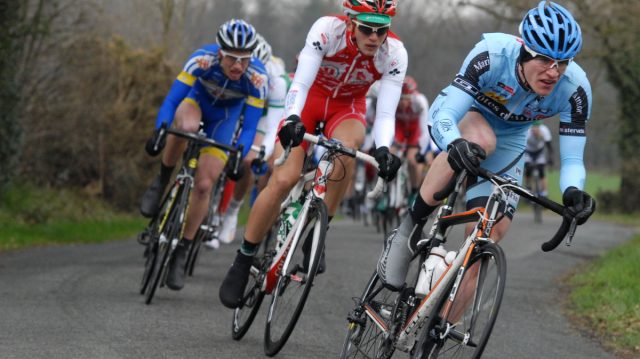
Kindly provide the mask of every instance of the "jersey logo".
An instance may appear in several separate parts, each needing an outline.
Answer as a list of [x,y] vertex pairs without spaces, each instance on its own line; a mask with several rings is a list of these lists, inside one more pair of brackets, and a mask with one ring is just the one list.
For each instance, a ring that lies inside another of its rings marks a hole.
[[488,92],[484,94],[490,98],[503,105],[504,105],[507,103],[507,99],[494,92]]
[[326,45],[328,41],[328,38],[326,34],[324,33],[321,34],[321,39],[323,44]]
[[196,62],[201,69],[206,70],[210,68],[212,63],[212,56],[206,55],[204,56],[202,56],[195,59]]
[[251,76],[251,82],[256,88],[260,88],[264,85],[265,81],[265,80],[264,76],[254,72]]
[[400,71],[396,68],[392,69],[394,70],[389,71],[389,74],[394,76],[400,74]]
[[311,44],[315,47],[316,50],[321,51],[322,51],[322,49],[321,45],[319,41],[316,41]]
[[501,82],[498,82],[497,85],[501,88],[505,90],[507,92],[512,95],[514,95],[515,91],[512,87],[508,86]]

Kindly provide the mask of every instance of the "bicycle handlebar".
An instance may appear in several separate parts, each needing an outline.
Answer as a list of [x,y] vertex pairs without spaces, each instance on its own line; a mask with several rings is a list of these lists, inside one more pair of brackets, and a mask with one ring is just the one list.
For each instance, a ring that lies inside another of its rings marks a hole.
[[570,245],[572,239],[575,233],[577,222],[575,218],[567,215],[566,209],[563,205],[556,202],[545,197],[541,197],[533,194],[526,189],[511,181],[483,168],[478,167],[478,175],[499,185],[508,185],[509,189],[528,200],[533,202],[558,214],[563,217],[563,222],[553,237],[548,241],[541,245],[541,249],[545,252],[555,249],[562,241],[567,236],[567,245]]
[[[359,159],[372,165],[377,169],[379,166],[375,158],[365,153],[342,145],[339,141],[333,140],[328,140],[323,137],[317,136],[307,133],[305,133],[303,139],[308,142],[322,146],[330,150],[341,153],[345,155]],[[366,194],[369,199],[374,199],[380,196],[384,188],[384,180],[379,176],[375,186],[371,191]],[[292,148],[288,146],[284,148],[284,152],[274,162],[275,166],[281,166],[289,156],[291,149]]]
[[172,128],[167,128],[166,132],[174,135],[194,141],[197,143],[209,145],[227,151],[235,153],[240,150],[236,148],[225,144],[219,143],[205,136],[201,135],[197,133],[183,131]]

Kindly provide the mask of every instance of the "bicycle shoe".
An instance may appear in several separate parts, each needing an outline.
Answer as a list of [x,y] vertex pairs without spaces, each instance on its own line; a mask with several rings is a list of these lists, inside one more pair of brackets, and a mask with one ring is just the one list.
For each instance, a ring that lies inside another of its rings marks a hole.
[[154,217],[158,213],[160,201],[165,189],[167,183],[163,183],[159,175],[153,181],[149,188],[147,189],[142,198],[140,208],[140,213],[145,217],[150,218]]
[[166,284],[170,289],[175,290],[180,290],[184,287],[185,277],[185,272],[187,257],[191,241],[182,240],[178,244],[174,252],[169,264],[169,271],[167,277]]
[[232,265],[229,269],[220,287],[219,293],[219,297],[223,305],[228,308],[233,309],[238,308],[241,304],[245,288],[248,282],[250,270],[253,262],[254,256],[249,256],[242,254],[238,249],[236,257]]
[[[302,271],[306,272],[309,265],[310,258],[310,254],[313,238],[313,231],[311,231],[303,244],[302,248],[304,256],[303,261],[303,266]],[[324,273],[326,269],[325,251],[323,247],[319,262],[318,267],[316,274],[320,274]]]

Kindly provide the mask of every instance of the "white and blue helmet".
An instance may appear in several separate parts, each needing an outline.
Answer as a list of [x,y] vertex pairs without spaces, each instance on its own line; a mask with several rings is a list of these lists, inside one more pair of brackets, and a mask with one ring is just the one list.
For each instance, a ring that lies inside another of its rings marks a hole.
[[530,50],[556,60],[569,59],[575,57],[582,47],[582,39],[580,27],[573,17],[570,12],[563,7],[551,1],[540,1],[538,6],[528,11],[521,23],[519,29],[522,38],[525,44]]
[[267,64],[270,60],[272,56],[272,48],[266,40],[262,35],[258,34],[257,37],[257,45],[253,52],[253,56],[260,60],[263,64]]
[[258,44],[257,33],[253,26],[240,19],[231,19],[220,26],[220,27],[217,33],[217,42],[223,50],[252,51],[255,49]]

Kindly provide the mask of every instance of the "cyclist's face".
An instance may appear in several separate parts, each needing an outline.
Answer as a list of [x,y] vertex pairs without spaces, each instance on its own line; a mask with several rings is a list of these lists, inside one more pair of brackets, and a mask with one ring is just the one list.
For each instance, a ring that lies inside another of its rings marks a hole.
[[354,35],[357,46],[360,52],[368,56],[373,56],[378,50],[387,37],[387,33],[389,29],[389,26],[378,26],[371,24],[363,23],[359,21],[353,20],[351,22],[352,32]]
[[240,79],[248,67],[250,62],[251,56],[251,52],[245,51],[237,51],[231,50],[225,51],[219,50],[220,61],[221,67],[225,75],[231,80],[236,81]]
[[408,109],[411,105],[411,95],[404,95],[404,93],[401,97],[401,98],[398,105],[399,109],[404,110]]
[[546,96],[551,93],[562,75],[566,70],[567,66],[551,66],[546,59],[537,57],[522,64],[525,78],[532,89],[535,93],[541,96]]

